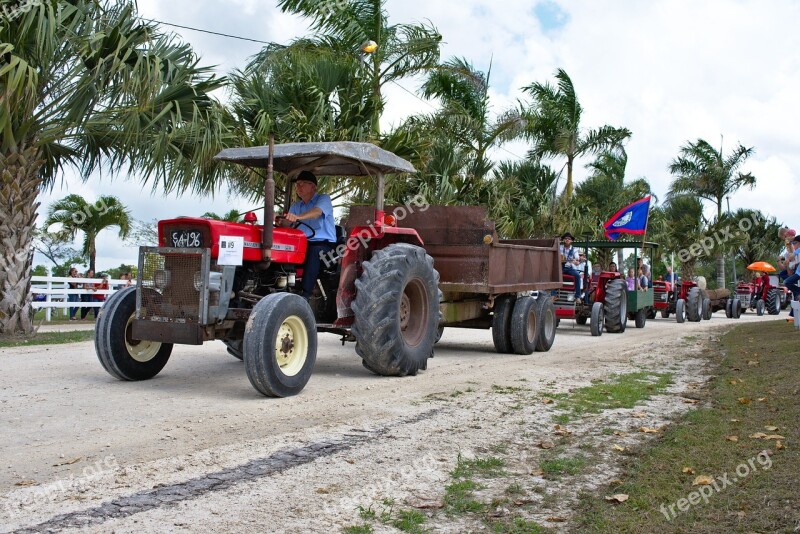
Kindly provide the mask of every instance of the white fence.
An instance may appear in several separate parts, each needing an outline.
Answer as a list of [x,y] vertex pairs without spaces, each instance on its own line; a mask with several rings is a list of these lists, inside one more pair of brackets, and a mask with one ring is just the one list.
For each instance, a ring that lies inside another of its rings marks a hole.
[[[105,301],[97,301],[93,299],[88,302],[79,300],[71,302],[68,301],[68,295],[105,295],[106,299],[118,290],[128,285],[129,281],[125,280],[108,280],[109,289],[93,289],[95,285],[101,284],[103,280],[99,278],[86,278],[39,276],[33,276],[31,289],[34,299],[32,305],[34,309],[46,309],[45,316],[46,321],[51,321],[51,313],[53,309],[62,309],[66,311],[70,308],[101,308]],[[75,289],[70,289],[68,283],[82,284],[85,288]]]

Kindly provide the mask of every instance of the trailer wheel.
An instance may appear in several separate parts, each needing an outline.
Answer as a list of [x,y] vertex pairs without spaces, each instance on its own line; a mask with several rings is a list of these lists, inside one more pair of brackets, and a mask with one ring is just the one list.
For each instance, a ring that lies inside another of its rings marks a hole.
[[493,311],[492,334],[493,341],[495,348],[498,353],[512,353],[513,349],[511,341],[511,319],[516,297],[515,295],[501,295],[495,299]]
[[702,320],[710,320],[712,316],[713,311],[712,310],[711,302],[709,298],[703,298],[703,309]]
[[668,308],[665,308],[661,310],[661,317],[665,319],[668,319],[670,315],[670,312]]
[[[113,294],[100,310],[96,325],[95,346],[99,361],[107,372],[119,380],[136,381],[149,379],[155,376],[163,369],[170,357],[173,344],[141,340],[136,340],[131,337],[132,324],[136,313],[136,287],[128,287]],[[142,291],[153,291],[147,288]]]
[[676,309],[675,313],[676,317],[676,322],[681,323],[685,322],[686,318],[686,301],[683,299],[678,299],[676,302]]
[[643,308],[635,312],[635,324],[636,328],[644,328],[646,324],[647,317],[647,313],[648,313],[646,308]]
[[536,301],[532,296],[525,296],[516,300],[511,318],[511,328],[510,333],[511,341],[514,353],[522,355],[527,355],[534,352],[538,338],[539,328]]
[[741,303],[739,299],[738,298],[734,298],[733,300],[732,307],[733,318],[738,319],[740,318],[742,311]]
[[700,287],[692,287],[688,293],[686,301],[686,313],[687,317],[690,322],[698,322],[701,320],[702,312],[702,297]]
[[236,358],[241,361],[244,357],[243,352],[243,340],[223,340],[223,343],[226,345],[227,351],[230,355]]
[[604,305],[600,302],[595,302],[592,306],[591,315],[590,330],[591,336],[601,336],[603,331],[604,321]]
[[552,299],[547,296],[540,296],[537,300],[537,309],[539,329],[535,350],[539,352],[546,352],[550,350],[555,340],[557,323],[558,321],[555,314],[555,307]]
[[414,375],[421,369],[426,369],[428,358],[432,356],[437,330],[441,317],[439,306],[440,301],[439,276],[433,265],[433,260],[421,247],[404,243],[398,243],[373,252],[371,260],[362,263],[363,273],[355,282],[357,294],[352,306],[355,315],[352,333],[356,339],[356,350],[366,368],[379,375],[390,376]]
[[769,315],[779,315],[781,309],[780,296],[780,289],[772,287],[774,288],[769,289],[767,293],[766,306],[766,310]]
[[625,331],[627,324],[627,291],[626,282],[621,279],[615,279],[608,282],[607,286],[604,306],[605,326],[606,330],[610,333],[621,333]]
[[317,350],[317,337],[315,321],[312,311],[307,301],[298,295],[290,293],[277,293],[263,298],[254,307],[245,327],[243,350],[243,358],[247,376],[254,388],[264,395],[274,397],[286,397],[300,393],[309,380],[315,363]]
[[732,307],[733,299],[727,299],[726,302],[725,309],[726,317],[729,318],[733,318],[733,312]]

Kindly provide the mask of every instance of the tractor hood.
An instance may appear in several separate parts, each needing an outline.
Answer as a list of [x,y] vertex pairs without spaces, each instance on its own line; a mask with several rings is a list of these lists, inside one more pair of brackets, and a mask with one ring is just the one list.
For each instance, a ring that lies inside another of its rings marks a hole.
[[[309,170],[319,176],[369,176],[392,173],[414,173],[415,169],[409,162],[390,152],[369,143],[343,142],[287,143],[274,145],[273,164],[274,170],[286,174]],[[215,156],[214,160],[227,161],[251,167],[266,168],[268,163],[268,146],[232,148],[225,149]]]

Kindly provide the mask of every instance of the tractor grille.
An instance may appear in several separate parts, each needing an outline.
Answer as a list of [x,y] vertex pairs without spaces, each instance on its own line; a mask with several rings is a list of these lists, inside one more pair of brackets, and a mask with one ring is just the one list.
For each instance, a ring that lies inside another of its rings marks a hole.
[[209,249],[167,248],[141,247],[139,259],[139,285],[137,291],[137,318],[149,321],[206,324],[208,302]]
[[555,297],[554,304],[557,307],[574,307],[574,294],[575,296],[574,282],[566,281],[563,282],[562,288],[555,291],[553,293]]
[[660,291],[656,291],[655,293],[654,291],[654,298],[656,302],[667,302],[668,300],[668,293],[664,291],[658,292]]

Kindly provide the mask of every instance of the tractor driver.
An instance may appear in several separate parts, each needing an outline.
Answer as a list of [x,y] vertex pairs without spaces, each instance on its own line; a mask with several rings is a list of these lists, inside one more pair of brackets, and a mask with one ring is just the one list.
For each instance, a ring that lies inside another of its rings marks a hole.
[[560,247],[561,258],[563,262],[563,266],[562,273],[573,276],[575,280],[575,299],[580,301],[581,291],[581,273],[578,267],[580,260],[578,251],[572,245],[574,238],[571,233],[567,232],[560,237],[563,243]]
[[336,238],[332,202],[328,194],[317,194],[317,178],[314,173],[306,170],[301,172],[296,179],[295,187],[299,200],[292,204],[288,212],[278,223],[283,226],[288,226],[297,222],[304,223],[297,226],[309,237],[305,260],[303,265],[302,288],[302,296],[306,299],[310,298],[321,267],[321,254],[328,253],[336,247]]

